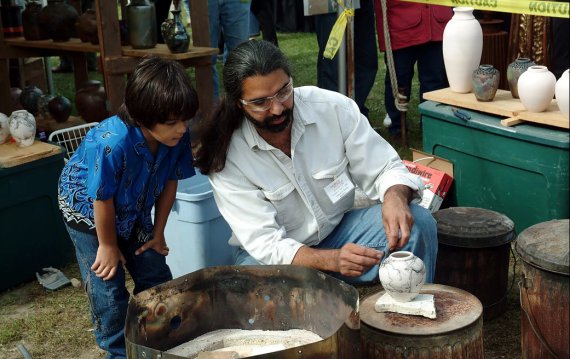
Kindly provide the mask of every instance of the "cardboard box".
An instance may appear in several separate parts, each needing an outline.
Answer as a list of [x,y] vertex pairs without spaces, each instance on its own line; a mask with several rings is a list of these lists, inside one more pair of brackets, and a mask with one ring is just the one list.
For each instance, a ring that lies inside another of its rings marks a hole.
[[453,181],[453,165],[451,162],[439,157],[416,150],[412,149],[412,157],[413,161],[403,161],[410,172],[419,175],[424,182],[425,186],[422,201],[420,205],[428,209],[433,213],[439,209],[451,186]]

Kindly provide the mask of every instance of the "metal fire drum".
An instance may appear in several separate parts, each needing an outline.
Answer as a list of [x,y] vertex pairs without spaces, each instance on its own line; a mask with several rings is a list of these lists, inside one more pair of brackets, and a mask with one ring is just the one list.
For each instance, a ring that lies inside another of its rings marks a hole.
[[480,359],[484,358],[483,339],[483,320],[482,316],[483,308],[481,302],[473,295],[460,289],[444,285],[426,284],[419,293],[426,294],[434,294],[437,318],[431,319],[420,316],[409,315],[387,312],[377,313],[373,307],[379,297],[385,293],[384,289],[363,299],[361,307],[361,329],[362,357],[378,359],[409,358],[420,358],[441,359],[445,358],[462,359]]
[[293,265],[267,266],[227,266],[211,267],[199,270],[139,293],[130,300],[126,319],[125,334],[128,358],[152,358],[171,359],[183,357],[164,352],[209,332],[221,329],[275,330],[304,329],[314,332],[325,339],[318,342],[258,356],[255,358],[307,358],[311,359],[334,358],[356,359],[360,357],[358,291],[352,286],[316,270]]
[[542,222],[526,229],[518,236],[515,248],[523,261],[521,266],[522,276],[520,283],[521,323],[521,341],[523,358],[570,358],[569,334],[570,320],[570,293],[569,280],[570,276],[569,253],[569,219]]
[[438,239],[439,243],[435,277],[434,282],[459,288],[474,294],[483,304],[485,321],[498,317],[506,311],[507,305],[508,279],[508,272],[510,256],[510,244],[515,238],[515,227],[513,221],[504,215],[497,212],[481,208],[467,207],[454,207],[441,210],[433,213],[437,223]]

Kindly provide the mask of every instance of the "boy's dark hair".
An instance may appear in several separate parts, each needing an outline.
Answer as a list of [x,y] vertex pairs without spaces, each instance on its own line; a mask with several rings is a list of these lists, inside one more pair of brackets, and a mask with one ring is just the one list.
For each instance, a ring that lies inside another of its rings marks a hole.
[[201,123],[198,129],[199,144],[194,164],[204,174],[221,171],[225,165],[227,152],[233,132],[239,127],[244,119],[244,113],[239,101],[242,95],[243,83],[246,79],[255,76],[265,76],[277,70],[282,70],[291,78],[291,69],[288,60],[279,48],[270,42],[264,41],[251,40],[243,43],[230,52],[223,69],[223,79],[225,95],[211,117]]
[[184,67],[178,62],[154,56],[150,56],[142,60],[128,79],[125,90],[124,101],[120,107],[117,114],[123,121],[134,126],[141,126],[151,129],[158,123],[164,123],[173,119],[191,119],[196,114],[199,104],[197,94]]

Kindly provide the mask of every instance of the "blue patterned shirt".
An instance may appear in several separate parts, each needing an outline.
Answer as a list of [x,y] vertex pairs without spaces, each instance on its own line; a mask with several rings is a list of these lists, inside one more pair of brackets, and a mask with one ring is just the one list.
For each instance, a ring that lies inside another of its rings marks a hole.
[[93,205],[94,200],[102,200],[113,199],[115,208],[115,220],[117,235],[128,239],[135,225],[147,235],[151,234],[153,229],[151,210],[168,180],[178,180],[190,177],[195,174],[188,130],[175,147],[169,147],[160,143],[156,156],[151,153],[140,128],[128,125],[115,115],[102,122],[89,131],[78,148],[65,166],[60,177],[58,194],[60,207],[67,222],[72,225],[95,229]]

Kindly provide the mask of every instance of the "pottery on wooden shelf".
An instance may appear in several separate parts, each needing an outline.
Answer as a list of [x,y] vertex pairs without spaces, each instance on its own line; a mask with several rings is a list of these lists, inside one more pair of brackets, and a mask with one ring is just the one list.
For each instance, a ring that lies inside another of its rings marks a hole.
[[47,94],[40,96],[37,103],[38,110],[36,114],[34,114],[36,118],[37,119],[42,118],[45,120],[52,120],[50,112],[49,114],[48,104],[50,100],[54,98],[54,96],[50,94]]
[[402,302],[407,302],[413,300],[419,293],[425,282],[426,274],[425,266],[422,260],[411,252],[405,251],[398,251],[390,254],[387,258],[382,261],[379,270],[380,281],[383,287],[395,301]]
[[0,144],[1,144],[5,143],[8,139],[10,135],[10,131],[8,122],[9,120],[8,116],[2,113],[0,113]]
[[166,19],[161,25],[161,33],[164,40],[170,52],[175,53],[182,53],[187,52],[189,47],[190,41],[190,37],[183,23],[180,18],[180,10],[172,10],[173,18]]
[[38,106],[38,102],[40,98],[43,94],[42,90],[36,86],[32,85],[28,85],[21,91],[19,99],[23,109],[29,112],[33,115],[37,115],[39,110]]
[[442,48],[445,68],[451,91],[459,93],[469,93],[472,89],[472,84],[471,79],[473,71],[477,69],[481,60],[483,45],[483,32],[480,24],[473,15],[473,8],[469,7],[454,7],[454,15],[446,25],[443,35]]
[[44,40],[50,38],[45,31],[38,23],[38,16],[43,7],[41,1],[35,0],[31,0],[27,1],[25,9],[22,13],[22,22],[24,38],[31,41],[38,40]]
[[492,101],[496,94],[497,90],[499,86],[500,78],[500,74],[498,70],[491,65],[487,64],[483,64],[478,67],[472,74],[472,80],[473,92],[477,100],[483,102],[487,102]]
[[517,85],[520,100],[527,111],[534,112],[543,112],[548,108],[552,101],[555,93],[556,79],[553,73],[549,71],[546,66],[536,65],[530,67],[520,75]]
[[48,103],[48,110],[52,118],[58,123],[62,123],[67,121],[71,113],[72,108],[71,101],[67,98],[61,95],[53,97]]
[[27,147],[32,145],[34,141],[36,133],[36,122],[34,116],[26,110],[18,110],[11,113],[9,120],[9,125],[10,133],[12,137],[20,147]]
[[20,98],[22,91],[23,90],[17,87],[11,87],[10,90],[10,102],[13,110],[20,110],[24,108],[20,102]]
[[557,102],[558,107],[561,112],[565,117],[566,119],[570,119],[570,111],[569,107],[570,97],[569,90],[570,74],[569,76],[570,71],[568,68],[561,76],[556,83],[555,88],[555,95]]
[[516,59],[511,63],[507,66],[507,80],[511,94],[513,98],[519,98],[518,89],[517,85],[520,75],[524,72],[531,66],[537,65],[530,59],[523,57]]
[[79,16],[78,12],[74,7],[63,0],[48,0],[46,5],[40,12],[37,19],[39,24],[46,32],[49,37],[56,42],[63,42],[68,40],[75,35],[75,24]]
[[82,42],[89,42],[95,45],[99,44],[97,24],[96,13],[94,9],[88,9],[78,18],[75,24],[76,31],[77,35]]
[[80,89],[76,91],[75,102],[76,108],[79,115],[86,123],[94,122],[100,122],[109,117],[109,113],[107,109],[105,90],[100,81],[96,80],[89,80],[82,85]]
[[156,23],[155,3],[148,0],[131,0],[127,7],[127,19],[129,39],[130,45],[135,49],[143,49],[154,48],[157,42]]

